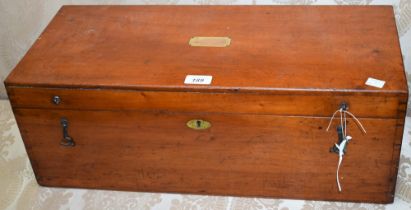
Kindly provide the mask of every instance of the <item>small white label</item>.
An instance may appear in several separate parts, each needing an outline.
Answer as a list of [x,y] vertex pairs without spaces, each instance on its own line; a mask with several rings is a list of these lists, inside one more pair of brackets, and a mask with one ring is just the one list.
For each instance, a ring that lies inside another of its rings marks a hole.
[[366,82],[365,84],[369,86],[380,88],[382,88],[384,86],[385,82],[386,81],[376,79],[369,77]]
[[184,84],[192,84],[207,85],[211,84],[212,80],[212,76],[206,75],[187,75],[185,79]]

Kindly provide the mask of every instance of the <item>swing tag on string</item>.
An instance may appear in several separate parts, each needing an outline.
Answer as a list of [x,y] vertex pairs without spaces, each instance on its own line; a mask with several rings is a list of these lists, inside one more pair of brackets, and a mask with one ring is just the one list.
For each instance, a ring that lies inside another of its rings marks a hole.
[[342,164],[343,158],[346,152],[347,145],[352,138],[352,137],[347,134],[347,115],[352,118],[363,133],[366,134],[366,131],[364,127],[357,117],[355,115],[348,111],[348,106],[345,102],[340,105],[340,109],[336,110],[333,114],[331,118],[327,128],[326,131],[329,131],[330,128],[334,118],[338,112],[340,116],[340,124],[337,128],[338,141],[339,142],[334,144],[330,151],[338,154],[339,158],[336,171],[336,180],[339,192],[343,191],[342,190],[342,187],[340,182],[339,173],[340,168]]

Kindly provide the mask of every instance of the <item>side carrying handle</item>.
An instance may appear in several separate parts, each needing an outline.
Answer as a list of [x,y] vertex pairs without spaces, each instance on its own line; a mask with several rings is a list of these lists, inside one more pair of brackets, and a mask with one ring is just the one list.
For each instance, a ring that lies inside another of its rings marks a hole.
[[63,116],[60,120],[60,121],[62,128],[63,133],[63,137],[60,143],[60,145],[68,147],[73,147],[75,146],[75,142],[74,141],[68,134],[68,120],[64,117]]

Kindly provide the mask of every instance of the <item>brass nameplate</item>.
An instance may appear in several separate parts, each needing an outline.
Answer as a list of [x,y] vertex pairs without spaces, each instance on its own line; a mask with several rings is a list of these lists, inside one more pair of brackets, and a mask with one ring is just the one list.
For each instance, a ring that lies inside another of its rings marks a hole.
[[190,46],[197,47],[226,47],[230,45],[231,41],[232,40],[228,37],[201,37],[197,36],[199,37],[194,37],[190,39],[189,44]]

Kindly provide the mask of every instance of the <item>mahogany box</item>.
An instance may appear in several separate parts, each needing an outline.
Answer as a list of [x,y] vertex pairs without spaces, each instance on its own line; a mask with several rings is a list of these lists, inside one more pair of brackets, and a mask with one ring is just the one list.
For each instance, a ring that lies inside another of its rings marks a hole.
[[392,6],[63,6],[5,81],[10,102],[38,183],[43,186],[86,188],[152,192],[175,192],[182,193],[387,203],[393,202],[408,93],[406,80]]

